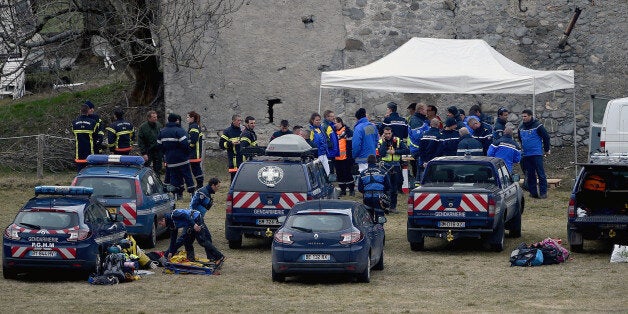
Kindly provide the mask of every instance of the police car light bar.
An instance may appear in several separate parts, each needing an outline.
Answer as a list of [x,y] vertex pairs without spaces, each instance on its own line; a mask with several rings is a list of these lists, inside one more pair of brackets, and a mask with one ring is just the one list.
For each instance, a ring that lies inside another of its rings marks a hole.
[[132,165],[136,165],[140,166],[144,164],[144,160],[142,156],[113,155],[89,155],[87,158],[87,162],[90,164],[113,164]]
[[93,188],[89,187],[77,186],[36,186],[34,190],[36,195],[93,195]]

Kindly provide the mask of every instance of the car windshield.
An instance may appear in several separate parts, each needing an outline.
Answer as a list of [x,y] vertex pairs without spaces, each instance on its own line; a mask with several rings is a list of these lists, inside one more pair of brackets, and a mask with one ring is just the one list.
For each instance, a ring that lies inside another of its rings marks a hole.
[[31,229],[50,229],[55,230],[71,228],[78,225],[78,214],[74,212],[50,211],[20,211],[15,220],[15,224]]
[[76,184],[78,186],[85,186],[94,188],[93,196],[104,198],[136,198],[135,191],[134,179],[124,178],[98,177],[78,177]]
[[301,164],[287,164],[257,163],[246,163],[242,165],[234,184],[234,190],[239,191],[262,192],[299,192],[304,193],[308,192],[308,188],[304,168]]
[[286,222],[286,227],[306,232],[333,232],[348,229],[351,225],[351,220],[348,215],[340,214],[314,214],[308,213],[306,214],[299,214],[291,215]]
[[433,164],[428,167],[424,183],[495,183],[495,179],[493,175],[493,170],[487,164]]

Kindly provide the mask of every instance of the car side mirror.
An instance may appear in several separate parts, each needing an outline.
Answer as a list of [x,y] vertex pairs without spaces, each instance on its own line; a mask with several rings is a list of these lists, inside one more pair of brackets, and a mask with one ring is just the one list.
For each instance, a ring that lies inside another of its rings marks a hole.
[[279,223],[283,224],[285,222],[286,218],[286,216],[281,216],[277,218]]
[[512,182],[515,183],[520,181],[520,175],[518,174],[513,174],[512,177]]
[[170,184],[166,184],[165,186],[164,184],[164,192],[169,193],[173,193],[177,190],[176,187]]
[[387,218],[384,216],[378,216],[377,219],[377,223],[379,224],[383,224],[387,222]]

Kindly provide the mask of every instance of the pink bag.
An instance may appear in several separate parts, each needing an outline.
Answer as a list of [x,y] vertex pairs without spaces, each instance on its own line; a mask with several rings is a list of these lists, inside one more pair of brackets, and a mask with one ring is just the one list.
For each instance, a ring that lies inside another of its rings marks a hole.
[[562,241],[561,239],[557,239],[549,238],[549,237],[538,243],[537,244],[538,246],[543,247],[552,247],[556,249],[556,250],[561,253],[557,255],[556,258],[559,263],[562,263],[568,260],[570,254],[568,250],[561,245]]

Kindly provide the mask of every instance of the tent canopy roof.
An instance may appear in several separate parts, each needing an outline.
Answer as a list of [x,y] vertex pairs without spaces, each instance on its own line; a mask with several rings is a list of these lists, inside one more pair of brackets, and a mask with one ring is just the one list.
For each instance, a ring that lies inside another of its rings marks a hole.
[[512,94],[538,94],[555,90],[574,88],[574,70],[550,71],[542,71],[530,69],[515,63],[498,52],[481,39],[456,39],[412,38],[393,52],[370,64],[358,68],[325,72],[321,73],[321,88],[353,88],[405,93],[444,93],[467,94],[499,93]]

